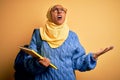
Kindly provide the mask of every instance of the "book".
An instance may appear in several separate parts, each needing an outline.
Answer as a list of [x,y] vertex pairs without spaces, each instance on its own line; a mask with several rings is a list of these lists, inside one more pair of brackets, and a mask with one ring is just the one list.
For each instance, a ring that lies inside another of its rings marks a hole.
[[[19,47],[20,49],[24,51],[28,54],[29,54],[34,57],[42,59],[43,59],[45,58],[33,50],[28,48],[23,47]],[[51,63],[50,62],[50,67],[55,68],[53,69],[57,69],[57,67]]]

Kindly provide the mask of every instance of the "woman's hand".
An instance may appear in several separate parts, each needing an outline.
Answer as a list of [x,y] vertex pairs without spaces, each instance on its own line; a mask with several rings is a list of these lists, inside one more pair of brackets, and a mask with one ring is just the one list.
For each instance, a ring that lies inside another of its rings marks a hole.
[[49,59],[44,57],[43,59],[39,59],[39,64],[40,62],[43,66],[48,67],[50,64],[50,60]]
[[107,47],[95,53],[93,53],[93,58],[96,59],[103,54],[113,49],[115,47],[111,46],[109,47]]

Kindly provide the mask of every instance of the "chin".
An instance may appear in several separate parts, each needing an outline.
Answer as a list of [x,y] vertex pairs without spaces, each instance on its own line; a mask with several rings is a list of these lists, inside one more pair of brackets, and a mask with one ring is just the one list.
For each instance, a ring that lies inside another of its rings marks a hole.
[[65,22],[58,22],[57,25],[61,25]]
[[57,23],[57,25],[62,25],[64,23]]

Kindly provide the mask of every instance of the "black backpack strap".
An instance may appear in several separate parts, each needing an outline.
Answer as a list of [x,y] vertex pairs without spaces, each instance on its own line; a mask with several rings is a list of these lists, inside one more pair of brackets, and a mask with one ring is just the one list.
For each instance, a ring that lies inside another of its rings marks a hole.
[[37,50],[40,51],[41,50],[42,40],[40,33],[40,29],[34,29],[35,34],[36,38],[37,46]]

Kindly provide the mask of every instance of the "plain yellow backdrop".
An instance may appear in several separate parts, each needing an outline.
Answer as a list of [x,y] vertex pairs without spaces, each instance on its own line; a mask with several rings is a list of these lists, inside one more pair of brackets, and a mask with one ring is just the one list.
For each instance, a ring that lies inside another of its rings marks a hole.
[[67,16],[68,18],[68,24],[71,30],[75,31],[78,35],[81,43],[84,47],[86,51],[86,55],[89,52],[94,52],[106,47],[112,44],[115,48],[111,51],[101,56],[98,60],[98,61],[97,65],[95,69],[91,71],[82,72],[76,71],[76,74],[77,80],[120,80],[120,31],[119,33],[120,27],[120,0],[0,0],[0,80],[14,80],[13,76],[14,72],[13,66],[14,62],[14,60],[19,50],[18,46],[21,46],[25,44],[29,44],[34,27],[35,28],[39,28],[37,27],[44,26],[46,19],[46,13],[49,7],[55,4],[61,4],[65,6],[68,10]]

